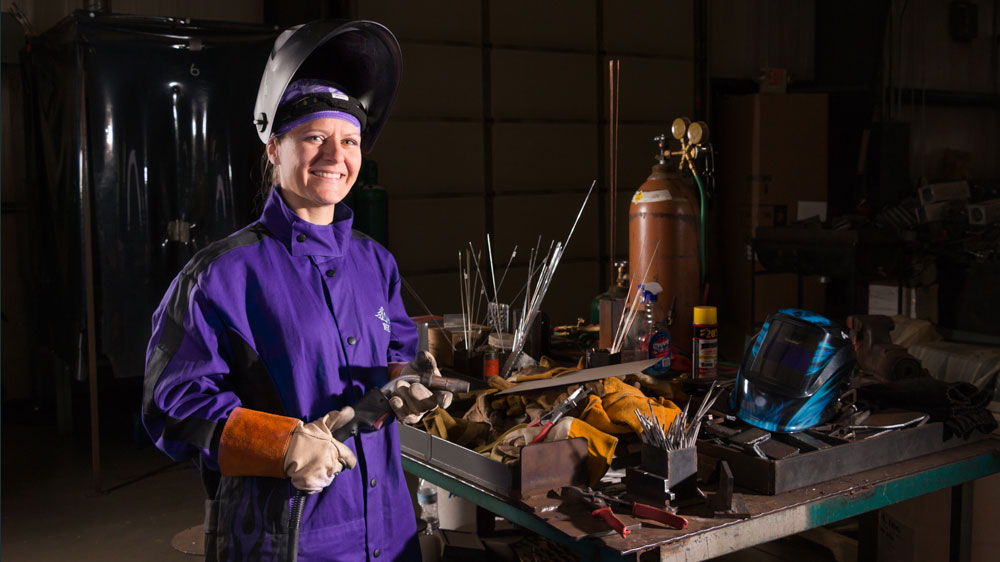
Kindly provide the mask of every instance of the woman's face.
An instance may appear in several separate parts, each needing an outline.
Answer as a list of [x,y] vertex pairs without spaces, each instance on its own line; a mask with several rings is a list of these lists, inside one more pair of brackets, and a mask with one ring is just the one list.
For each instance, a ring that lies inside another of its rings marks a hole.
[[346,196],[357,178],[362,159],[360,146],[361,136],[357,127],[345,120],[333,118],[321,118],[302,124],[267,144],[268,159],[278,168],[278,177],[286,203],[301,218],[315,224],[329,224],[333,218],[334,206]]

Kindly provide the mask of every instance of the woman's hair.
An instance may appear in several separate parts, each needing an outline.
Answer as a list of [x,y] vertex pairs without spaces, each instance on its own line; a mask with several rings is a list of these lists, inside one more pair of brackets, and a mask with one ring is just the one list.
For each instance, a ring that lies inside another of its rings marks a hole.
[[[279,182],[278,171],[277,167],[269,161],[267,149],[267,144],[261,156],[260,170],[261,174],[261,181],[255,203],[255,207],[259,210],[263,209],[264,205],[270,196],[273,186]],[[281,137],[277,136],[272,138],[269,142],[278,142]]]

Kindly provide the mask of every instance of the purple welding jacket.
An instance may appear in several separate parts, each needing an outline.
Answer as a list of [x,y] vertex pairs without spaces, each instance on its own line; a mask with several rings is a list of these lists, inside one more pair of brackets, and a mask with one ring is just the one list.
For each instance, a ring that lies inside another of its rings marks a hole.
[[[415,354],[418,334],[400,299],[400,277],[392,255],[376,242],[351,229],[353,213],[345,204],[337,204],[332,225],[314,225],[299,218],[288,208],[275,187],[259,221],[198,252],[173,281],[153,317],[153,334],[147,351],[142,420],[157,447],[176,460],[199,459],[206,482],[217,482],[214,500],[205,527],[218,533],[215,551],[219,560],[284,560],[290,507],[295,491],[288,479],[218,476],[218,441],[229,414],[238,406],[310,421],[357,402],[369,390],[387,382],[387,362],[409,361]],[[357,467],[340,473],[329,488],[306,499],[299,544],[299,561],[420,560],[415,518],[403,474],[396,425],[392,423],[346,441],[359,460]]]

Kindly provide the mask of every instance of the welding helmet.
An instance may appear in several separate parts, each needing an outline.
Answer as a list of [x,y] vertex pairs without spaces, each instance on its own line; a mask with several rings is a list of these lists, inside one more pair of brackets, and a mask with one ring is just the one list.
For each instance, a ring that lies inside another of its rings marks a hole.
[[[253,121],[262,142],[266,143],[271,135],[281,101],[287,88],[292,82],[307,79],[335,85],[337,90],[347,94],[350,99],[344,101],[344,107],[332,107],[349,113],[359,108],[363,113],[361,137],[361,147],[365,153],[369,152],[386,120],[397,93],[401,72],[401,55],[397,40],[389,30],[376,22],[360,20],[321,20],[292,27],[282,32],[277,38],[267,61],[256,98]],[[329,103],[336,104],[341,103],[335,96]]]
[[838,397],[856,362],[855,352],[848,335],[840,327],[821,315],[798,309],[783,309],[767,318],[751,347],[747,349],[730,396],[730,409],[743,421],[771,432],[786,433],[801,431],[828,421],[835,414]]

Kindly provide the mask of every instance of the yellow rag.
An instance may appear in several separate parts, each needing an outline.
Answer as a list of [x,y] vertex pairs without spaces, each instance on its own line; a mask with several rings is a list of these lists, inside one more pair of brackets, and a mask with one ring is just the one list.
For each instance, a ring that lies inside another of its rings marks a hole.
[[671,401],[661,397],[655,398],[647,397],[642,391],[615,378],[608,378],[603,381],[607,394],[602,398],[591,395],[580,418],[597,429],[610,434],[622,434],[632,432],[640,436],[642,430],[635,414],[636,409],[648,416],[651,409],[661,424],[667,426],[681,410]]
[[441,408],[437,408],[425,415],[422,421],[426,431],[430,434],[466,447],[473,448],[483,443],[488,436],[490,424],[471,421],[461,418],[456,419],[445,410]]
[[[565,417],[556,424],[545,437],[544,442],[580,437],[586,440],[588,448],[587,468],[591,486],[595,485],[605,473],[610,465],[618,441],[616,437],[607,434],[576,418]],[[491,443],[477,448],[476,451],[494,460],[508,464],[515,462],[520,456],[520,449],[531,442],[542,430],[542,426],[530,426],[522,424],[512,428]]]

